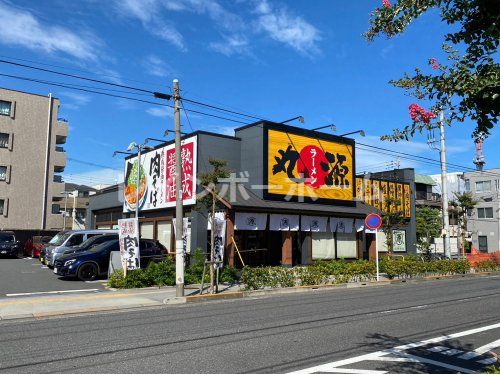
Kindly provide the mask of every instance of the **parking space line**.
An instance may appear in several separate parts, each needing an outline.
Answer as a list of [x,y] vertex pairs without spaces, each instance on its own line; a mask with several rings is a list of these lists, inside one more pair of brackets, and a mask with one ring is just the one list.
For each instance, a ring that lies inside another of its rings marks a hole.
[[412,362],[416,362],[428,364],[436,366],[441,367],[461,373],[469,374],[473,374],[477,372],[472,370],[471,370],[461,367],[449,364],[442,362],[429,359],[404,353],[399,353],[401,354],[403,358],[407,358],[416,360]]
[[92,292],[96,292],[100,290],[98,289],[81,289],[79,290],[71,290],[51,291],[38,292],[28,293],[22,293],[6,294],[7,297],[26,296],[42,295],[47,294],[54,294],[71,293]]
[[500,339],[498,339],[498,340],[477,348],[475,351],[476,352],[480,354],[483,354],[495,348],[500,347]]
[[489,365],[497,362],[497,358],[493,357],[491,358],[490,358],[478,361],[477,362],[485,365]]

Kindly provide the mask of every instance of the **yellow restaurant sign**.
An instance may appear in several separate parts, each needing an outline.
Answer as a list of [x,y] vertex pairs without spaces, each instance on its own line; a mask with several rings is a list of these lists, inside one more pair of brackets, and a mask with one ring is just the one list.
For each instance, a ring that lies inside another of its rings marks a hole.
[[267,153],[266,157],[267,165],[265,169],[264,182],[268,184],[268,189],[265,193],[265,197],[301,201],[319,201],[325,203],[339,201],[353,201],[356,186],[354,184],[354,142],[341,140],[337,141],[334,136],[325,136],[321,138],[308,136],[308,133],[290,129],[285,132],[279,128],[267,128]]
[[364,178],[360,177],[356,177],[356,193],[357,199],[371,205],[384,212],[388,211],[387,202],[389,197],[399,202],[399,206],[394,204],[390,207],[392,212],[399,211],[403,213],[405,218],[411,218],[411,196],[410,185],[407,183],[398,183],[390,181]]

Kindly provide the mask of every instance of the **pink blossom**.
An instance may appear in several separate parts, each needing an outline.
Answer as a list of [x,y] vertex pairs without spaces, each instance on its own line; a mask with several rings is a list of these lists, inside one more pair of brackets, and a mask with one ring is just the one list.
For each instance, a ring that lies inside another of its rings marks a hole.
[[414,103],[409,106],[409,114],[411,118],[414,122],[421,122],[427,124],[429,124],[431,119],[432,119],[436,118],[436,114],[430,111],[428,111],[423,108],[417,104]]
[[391,4],[389,0],[382,0],[383,6],[386,8],[391,8]]
[[440,64],[438,63],[437,59],[433,57],[429,61],[430,66],[431,64],[432,69],[437,70],[440,68]]

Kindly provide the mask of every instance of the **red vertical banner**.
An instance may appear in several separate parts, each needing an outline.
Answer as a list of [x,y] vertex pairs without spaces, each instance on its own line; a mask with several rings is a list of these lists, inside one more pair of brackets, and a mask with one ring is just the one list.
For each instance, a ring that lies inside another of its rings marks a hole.
[[[182,197],[184,202],[195,200],[196,196],[196,179],[195,170],[196,158],[194,142],[191,142],[182,144],[181,148],[182,170]],[[166,202],[169,203],[175,202],[176,198],[176,168],[175,149],[173,148],[166,151]]]

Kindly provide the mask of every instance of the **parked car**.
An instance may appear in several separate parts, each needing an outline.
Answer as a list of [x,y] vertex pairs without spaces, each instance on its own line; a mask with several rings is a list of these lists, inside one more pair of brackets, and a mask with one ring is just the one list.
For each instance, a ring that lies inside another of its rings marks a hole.
[[70,247],[62,246],[55,248],[52,252],[52,264],[61,256],[73,253],[83,252],[88,250],[96,246],[105,242],[118,239],[118,234],[115,233],[111,234],[105,233],[104,235],[100,235],[94,236],[86,240],[79,245]]
[[45,249],[43,253],[43,261],[48,267],[52,268],[54,264],[52,256],[53,252],[59,247],[63,246],[66,247],[70,247],[79,245],[89,238],[100,235],[109,234],[115,234],[118,232],[115,230],[71,230],[67,231],[62,231],[57,234],[49,243],[49,244]]
[[34,237],[26,242],[24,246],[24,254],[25,256],[29,256],[33,258],[38,258],[43,247],[48,245],[48,242],[53,238],[50,236],[34,236]]
[[20,242],[16,240],[14,232],[10,231],[0,231],[0,256],[6,256],[17,257],[20,247]]
[[[119,240],[114,239],[101,244],[86,251],[63,255],[56,260],[54,266],[54,273],[63,277],[76,277],[83,281],[92,281],[103,275],[107,276],[111,252],[120,250],[119,245]],[[167,254],[167,249],[160,243],[156,240],[144,239],[140,239],[139,243],[141,268],[147,267],[151,261],[160,261],[166,258]]]

